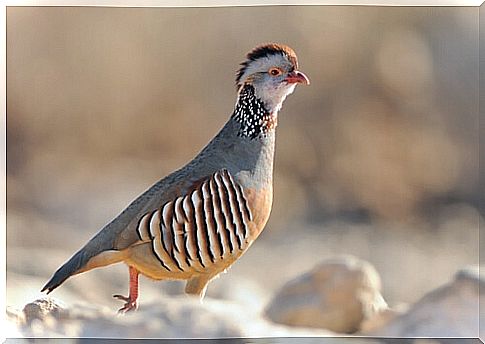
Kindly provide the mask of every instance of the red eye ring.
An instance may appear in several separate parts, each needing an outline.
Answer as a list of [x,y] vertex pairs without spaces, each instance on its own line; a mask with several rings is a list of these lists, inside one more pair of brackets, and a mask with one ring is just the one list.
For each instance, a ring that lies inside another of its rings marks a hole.
[[280,69],[278,68],[272,68],[267,72],[272,76],[277,76],[281,74],[282,73]]

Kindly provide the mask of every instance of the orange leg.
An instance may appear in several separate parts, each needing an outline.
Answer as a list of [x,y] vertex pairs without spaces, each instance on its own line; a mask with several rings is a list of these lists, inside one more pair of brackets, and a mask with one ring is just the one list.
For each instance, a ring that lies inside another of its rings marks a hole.
[[139,272],[133,267],[129,265],[130,284],[129,289],[129,296],[127,297],[120,295],[113,295],[113,297],[121,300],[125,301],[125,305],[118,310],[118,313],[123,314],[130,311],[137,309],[138,305],[137,306],[138,290],[138,280]]

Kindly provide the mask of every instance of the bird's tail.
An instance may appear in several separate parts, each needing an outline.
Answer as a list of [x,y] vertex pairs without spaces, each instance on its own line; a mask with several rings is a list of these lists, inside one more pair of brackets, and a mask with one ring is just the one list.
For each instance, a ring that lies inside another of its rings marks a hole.
[[75,254],[64,264],[59,268],[47,283],[42,289],[41,292],[46,291],[49,293],[60,285],[68,278],[73,275],[86,264],[87,259],[84,249],[82,249]]
[[71,276],[96,268],[120,262],[126,258],[126,250],[121,251],[112,249],[104,250],[97,250],[93,251],[88,243],[87,245],[76,253],[64,264],[56,271],[52,277],[40,291],[47,291],[48,294],[60,285]]

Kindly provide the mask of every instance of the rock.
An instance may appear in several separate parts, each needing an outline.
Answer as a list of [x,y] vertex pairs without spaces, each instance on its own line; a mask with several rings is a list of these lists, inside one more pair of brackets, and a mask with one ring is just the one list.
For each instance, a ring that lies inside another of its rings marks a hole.
[[375,330],[384,326],[389,323],[398,316],[405,313],[407,309],[407,305],[400,305],[393,307],[384,309],[378,312],[373,316],[367,319],[362,322],[359,331],[361,333],[369,333]]
[[35,319],[43,321],[48,317],[52,317],[57,320],[61,319],[66,316],[66,310],[64,305],[58,300],[52,298],[46,297],[27,304],[24,308],[23,311],[24,318],[26,323],[31,323]]
[[479,324],[479,288],[485,286],[485,280],[481,279],[478,273],[478,268],[462,269],[456,274],[454,280],[443,286],[428,293],[412,306],[403,314],[396,317],[389,322],[380,326],[362,334],[373,336],[398,337],[477,337]]
[[266,315],[275,322],[294,326],[303,326],[317,328],[322,328],[341,333],[351,333],[357,331],[362,321],[372,316],[380,310],[387,308],[387,305],[380,293],[381,284],[379,276],[374,267],[369,263],[353,257],[344,257],[325,261],[318,265],[312,270],[292,280],[285,285],[281,289],[266,308]]

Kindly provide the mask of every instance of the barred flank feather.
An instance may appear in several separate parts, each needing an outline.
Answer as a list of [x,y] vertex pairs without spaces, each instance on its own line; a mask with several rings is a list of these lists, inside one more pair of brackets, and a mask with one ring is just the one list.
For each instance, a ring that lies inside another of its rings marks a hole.
[[151,241],[153,254],[160,263],[160,266],[168,271],[200,271],[212,264],[227,258],[235,253],[243,251],[248,245],[249,232],[248,225],[252,218],[243,190],[225,169],[213,175],[188,194],[166,203],[159,209],[145,214],[138,224],[137,231],[141,241]]

